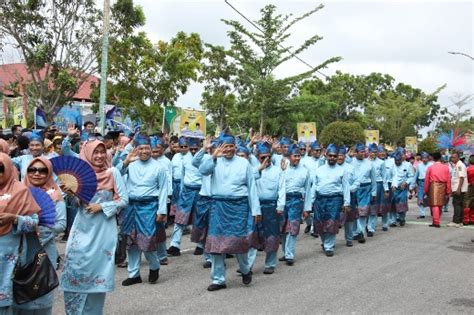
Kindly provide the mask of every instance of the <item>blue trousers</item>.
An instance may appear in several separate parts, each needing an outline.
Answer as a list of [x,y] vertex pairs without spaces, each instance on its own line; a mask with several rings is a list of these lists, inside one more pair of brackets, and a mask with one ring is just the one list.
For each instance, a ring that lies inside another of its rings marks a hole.
[[167,253],[166,242],[162,242],[158,244],[156,254],[157,252],[158,259],[161,261],[167,258]]
[[325,251],[333,251],[335,246],[336,238],[336,234],[330,233],[322,233],[324,234],[320,235],[323,246]]
[[[135,245],[128,250],[128,270],[129,278],[134,278],[140,276],[140,272],[141,256],[142,252]],[[150,270],[156,270],[160,268],[160,263],[156,250],[151,252],[143,252],[143,253],[149,264]]]
[[174,226],[173,231],[171,235],[170,246],[174,246],[175,247],[180,248],[181,244],[181,240],[182,238],[183,232],[186,226],[181,224],[175,223]]
[[357,234],[365,234],[365,232],[367,224],[368,217],[362,217],[362,216],[357,219]]
[[389,224],[395,224],[397,221],[397,213],[395,212],[389,212],[389,218],[388,220]]
[[354,222],[346,222],[344,225],[345,236],[345,240],[348,241],[352,241],[353,239],[353,230]]
[[294,259],[296,251],[297,238],[296,234],[295,236],[291,235],[291,233],[285,233],[287,234],[282,235],[282,250],[286,259]]
[[[205,262],[211,262],[211,255],[208,253],[204,251],[204,253],[203,257]],[[205,244],[201,243],[197,243],[197,247],[203,249],[205,248]]]
[[[226,273],[225,264],[225,258],[226,254],[211,254],[211,265],[212,263],[211,272],[211,276],[212,284],[225,284],[225,271]],[[248,253],[243,254],[237,254],[235,255],[239,264],[239,268],[242,273],[246,274],[250,272],[250,267],[248,261]]]
[[389,212],[382,215],[382,227],[384,228],[388,228],[389,226],[389,215],[390,213]]
[[[277,263],[277,253],[275,250],[274,252],[270,252],[266,253],[265,264],[265,268],[275,268]],[[250,268],[252,269],[255,262],[257,253],[257,249],[253,248],[252,247],[249,251],[248,256],[248,260]]]
[[425,216],[425,207],[422,205],[420,205],[419,208],[419,215],[421,216]]
[[377,215],[369,215],[368,220],[368,231],[373,232],[375,232],[377,224]]

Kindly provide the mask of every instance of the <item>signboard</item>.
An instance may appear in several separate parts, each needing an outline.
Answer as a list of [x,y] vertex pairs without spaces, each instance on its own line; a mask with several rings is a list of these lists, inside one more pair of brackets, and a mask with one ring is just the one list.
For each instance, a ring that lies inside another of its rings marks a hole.
[[21,125],[23,129],[27,127],[27,125],[26,104],[24,104],[24,100],[22,98],[18,97],[11,100],[11,105],[13,116],[13,120],[15,125]]
[[8,111],[7,102],[5,97],[3,97],[2,102],[2,109],[0,112],[0,125],[2,129],[8,128],[7,127],[7,115]]
[[77,127],[82,128],[82,121],[81,104],[71,104],[69,105],[64,105],[55,117],[54,123],[60,132],[67,133],[68,124],[75,124]]
[[368,146],[373,143],[379,144],[379,130],[366,130],[364,131],[365,135],[365,141],[366,146]]
[[165,124],[164,129],[172,134],[189,137],[204,138],[206,134],[206,115],[205,111],[190,109],[184,109],[177,107],[169,106],[165,108]]
[[303,123],[297,123],[297,128],[298,142],[311,143],[317,140],[317,134],[316,123],[314,122],[305,122]]
[[406,151],[413,153],[417,153],[418,152],[417,143],[417,137],[415,136],[411,136],[409,137],[405,137],[405,147]]

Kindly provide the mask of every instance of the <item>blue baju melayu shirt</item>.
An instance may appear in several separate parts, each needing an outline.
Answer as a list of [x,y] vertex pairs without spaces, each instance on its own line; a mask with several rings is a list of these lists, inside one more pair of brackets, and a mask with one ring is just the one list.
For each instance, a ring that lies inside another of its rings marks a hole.
[[299,193],[303,195],[305,199],[304,204],[304,211],[311,211],[312,206],[311,185],[311,180],[309,172],[306,167],[305,167],[300,164],[296,166],[289,165],[285,171],[284,170],[285,175],[286,193]]
[[284,172],[282,171],[280,166],[271,165],[261,171],[256,171],[255,174],[256,184],[258,196],[260,200],[277,200],[277,210],[281,212],[284,210],[286,199],[286,186]]
[[360,160],[356,158],[352,160],[351,164],[354,168],[355,172],[355,176],[361,185],[366,184],[371,184],[371,195],[375,197],[376,196],[377,188],[375,174],[375,170],[371,162],[367,159]]

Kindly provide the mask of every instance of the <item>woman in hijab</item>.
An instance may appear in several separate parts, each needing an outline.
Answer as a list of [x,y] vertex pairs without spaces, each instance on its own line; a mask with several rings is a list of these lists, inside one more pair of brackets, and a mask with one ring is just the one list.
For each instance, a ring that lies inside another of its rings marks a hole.
[[[76,198],[74,203],[78,211],[67,242],[64,270],[61,276],[61,288],[64,292],[66,314],[102,314],[105,300],[105,293],[113,291],[115,285],[115,274],[114,257],[117,240],[117,230],[116,215],[119,209],[128,205],[128,196],[120,172],[116,169],[111,167],[111,162],[107,158],[107,153],[104,143],[98,140],[84,142],[80,157],[91,165],[97,176],[97,192],[88,205]],[[62,188],[70,195],[71,191],[66,187]]]
[[[39,188],[48,194],[54,202],[56,212],[54,222],[47,222],[42,220],[42,213],[39,214],[38,237],[36,233],[28,233],[26,236],[27,246],[26,255],[22,255],[21,260],[26,264],[32,261],[36,252],[43,247],[52,263],[55,264],[58,258],[58,252],[54,241],[57,234],[63,232],[66,226],[66,211],[65,204],[61,191],[53,179],[53,171],[51,162],[43,157],[39,157],[32,160],[27,169],[27,174],[24,182],[26,186]],[[18,314],[51,315],[54,299],[53,291],[31,302],[20,305],[13,305],[14,313]]]
[[26,186],[20,183],[15,176],[14,167],[8,155],[0,152],[0,315],[10,314],[13,302],[12,281],[12,275],[17,261],[21,234],[33,232],[38,224],[38,213],[40,209]]

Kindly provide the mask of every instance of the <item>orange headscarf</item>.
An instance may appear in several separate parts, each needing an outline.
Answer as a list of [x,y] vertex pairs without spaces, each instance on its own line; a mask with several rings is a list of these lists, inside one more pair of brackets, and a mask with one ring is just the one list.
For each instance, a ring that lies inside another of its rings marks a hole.
[[8,155],[10,150],[10,146],[9,146],[8,142],[3,139],[0,139],[0,152],[4,153]]
[[[0,186],[0,213],[8,213],[18,215],[31,215],[40,211],[40,208],[34,199],[27,187],[18,181],[18,180],[15,176],[14,167],[8,155],[0,152],[0,163],[3,164],[5,170],[3,176],[3,182]],[[12,230],[12,224],[0,226],[0,236],[5,235]]]
[[[29,167],[35,163],[38,162],[42,163],[48,170],[48,173],[46,181],[44,185],[38,187],[39,188],[48,193],[51,198],[54,202],[62,201],[63,199],[60,188],[58,187],[53,178],[53,170],[51,162],[47,159],[43,157],[37,157],[30,162],[28,166]],[[33,185],[30,181],[27,174],[24,179],[24,184],[29,187],[37,187]]]
[[96,173],[97,179],[97,190],[105,190],[117,193],[118,191],[116,187],[115,182],[111,168],[111,162],[108,158],[108,154],[104,164],[100,167],[94,166],[91,162],[93,153],[96,148],[101,145],[105,147],[102,141],[96,140],[88,141],[83,144],[80,154],[80,158],[89,163]]

